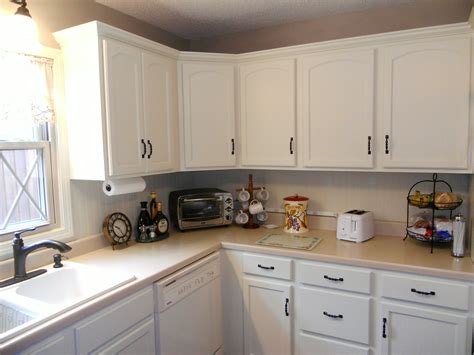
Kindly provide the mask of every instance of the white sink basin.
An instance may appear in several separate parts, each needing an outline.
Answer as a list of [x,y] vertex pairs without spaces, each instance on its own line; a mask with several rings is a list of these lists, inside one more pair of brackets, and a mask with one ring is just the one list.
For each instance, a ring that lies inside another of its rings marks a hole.
[[134,279],[136,277],[124,276],[123,275],[81,265],[69,263],[67,266],[60,269],[53,269],[45,274],[19,284],[15,291],[18,295],[32,299],[52,305],[68,305],[79,300],[86,300],[120,286]]
[[[29,280],[10,286],[0,290],[0,342],[15,336],[24,331],[69,310],[115,289],[134,280],[135,276],[122,273],[116,273],[111,271],[71,262],[64,262],[64,267],[56,269],[50,267],[46,273]],[[11,318],[19,321],[12,322]]]

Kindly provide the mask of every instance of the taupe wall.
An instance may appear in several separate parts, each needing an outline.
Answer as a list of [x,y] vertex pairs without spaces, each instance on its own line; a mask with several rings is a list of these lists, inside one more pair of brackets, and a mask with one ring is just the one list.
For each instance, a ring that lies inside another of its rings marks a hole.
[[[59,47],[52,35],[53,32],[80,24],[96,20],[103,22],[128,31],[152,40],[180,50],[187,50],[189,42],[165,31],[138,20],[128,15],[119,12],[90,0],[33,0],[28,2],[28,9],[38,25],[40,33],[40,40],[42,44],[51,47]],[[0,0],[0,15],[13,14],[18,6],[12,3],[8,0]]]
[[245,32],[206,39],[190,41],[190,51],[233,53],[240,53],[336,39],[379,33],[467,21],[471,8],[471,0],[416,0],[416,4],[383,9],[377,9],[319,18],[314,20],[277,26],[254,31]]

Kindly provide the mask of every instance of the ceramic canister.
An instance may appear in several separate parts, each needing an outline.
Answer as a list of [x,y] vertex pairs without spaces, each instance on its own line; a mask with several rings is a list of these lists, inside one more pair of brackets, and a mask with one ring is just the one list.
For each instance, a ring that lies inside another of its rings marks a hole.
[[290,233],[304,233],[308,231],[307,214],[307,210],[308,198],[306,197],[295,194],[294,196],[289,196],[284,198],[285,220],[285,224],[284,231]]

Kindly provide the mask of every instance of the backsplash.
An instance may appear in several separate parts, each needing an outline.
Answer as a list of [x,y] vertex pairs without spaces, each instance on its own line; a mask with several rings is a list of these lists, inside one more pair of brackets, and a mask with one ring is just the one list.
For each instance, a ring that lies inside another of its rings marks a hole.
[[[295,193],[309,197],[309,210],[342,212],[355,208],[374,211],[376,221],[397,222],[405,223],[406,214],[406,195],[410,187],[420,179],[431,179],[431,174],[354,172],[271,171],[265,170],[225,170],[219,171],[190,172],[166,174],[145,178],[147,185],[146,192],[109,197],[102,193],[102,182],[82,181],[71,181],[75,236],[79,238],[100,233],[103,219],[106,214],[117,211],[125,213],[134,225],[138,215],[140,201],[149,199],[149,193],[155,190],[158,194],[158,200],[162,201],[164,210],[169,217],[167,202],[169,192],[176,189],[199,187],[218,187],[231,192],[235,195],[235,188],[246,186],[249,173],[253,173],[255,186],[265,185],[271,194],[266,206],[274,208],[282,208],[282,198]],[[440,174],[439,178],[446,180],[458,194],[462,195],[465,202],[459,211],[468,216],[469,176],[462,174]]]
[[[194,187],[215,186],[230,191],[235,195],[235,189],[247,185],[248,173],[253,173],[255,186],[265,185],[271,194],[266,206],[274,208],[283,208],[283,197],[297,193],[310,198],[308,209],[314,211],[330,211],[339,213],[355,208],[373,211],[376,221],[405,222],[406,218],[406,196],[410,187],[418,181],[424,179],[431,179],[432,174],[356,172],[328,172],[292,171],[243,170],[237,171],[225,171],[197,172],[191,173]],[[458,211],[468,216],[469,176],[461,174],[439,174],[439,178],[447,181],[452,187],[454,191],[462,196],[465,202]]]

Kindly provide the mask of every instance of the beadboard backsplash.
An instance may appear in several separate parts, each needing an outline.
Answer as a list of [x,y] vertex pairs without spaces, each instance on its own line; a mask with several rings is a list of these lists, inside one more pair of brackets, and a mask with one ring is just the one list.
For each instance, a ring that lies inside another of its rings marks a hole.
[[[410,187],[419,180],[431,178],[431,174],[356,172],[275,171],[261,170],[224,170],[197,172],[174,173],[145,178],[147,185],[146,191],[140,193],[109,197],[103,194],[101,182],[71,181],[73,205],[74,229],[77,238],[100,233],[103,219],[109,213],[119,211],[125,213],[131,220],[134,226],[138,215],[140,201],[149,199],[149,193],[156,190],[159,200],[163,202],[164,210],[169,216],[167,202],[169,192],[176,189],[199,187],[218,187],[231,192],[236,196],[236,189],[247,185],[248,174],[253,173],[255,186],[264,185],[271,194],[266,206],[273,208],[283,208],[283,197],[297,193],[309,197],[309,209],[315,211],[330,211],[338,213],[357,208],[373,211],[376,221],[404,223],[406,218],[406,195]],[[450,183],[454,191],[462,196],[465,202],[459,211],[468,216],[469,176],[462,174],[440,174],[439,178]],[[423,192],[429,193],[430,186]]]

